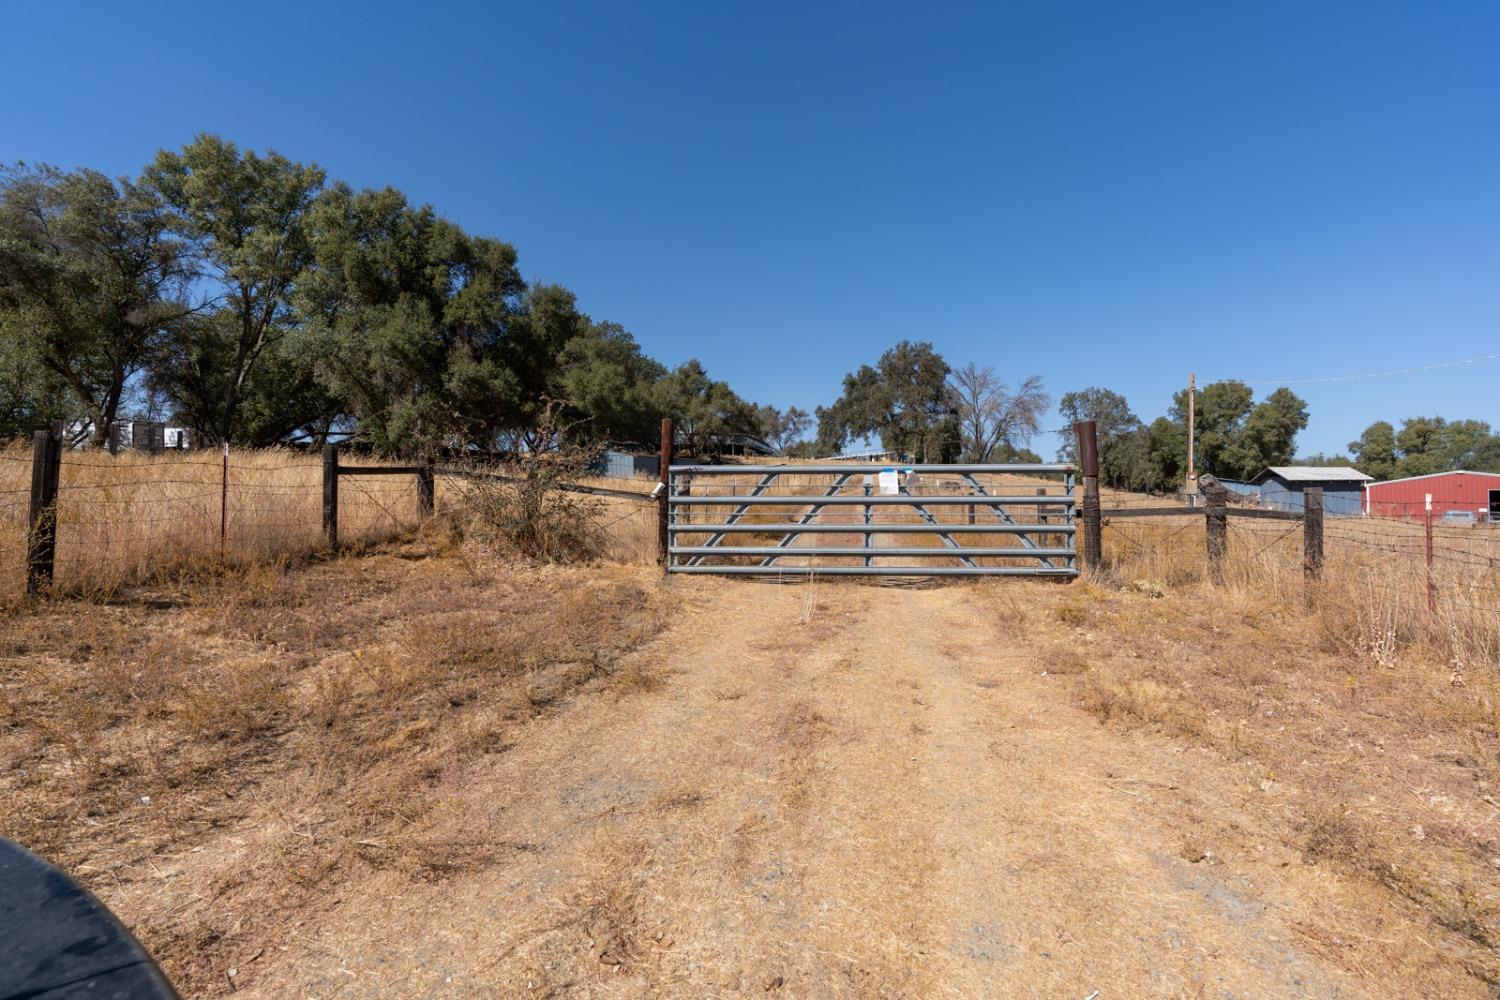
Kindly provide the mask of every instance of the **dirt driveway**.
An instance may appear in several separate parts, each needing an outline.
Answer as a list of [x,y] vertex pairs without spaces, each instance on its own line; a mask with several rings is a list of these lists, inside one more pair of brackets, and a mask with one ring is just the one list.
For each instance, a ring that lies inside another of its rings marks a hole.
[[[1393,938],[1418,932],[1388,913],[1361,924],[1357,904],[1323,868],[1306,865],[1258,817],[1256,780],[1228,764],[1148,733],[1111,730],[1080,709],[1041,647],[984,614],[982,588],[903,589],[826,583],[789,585],[674,579],[682,609],[671,629],[639,654],[650,671],[624,695],[587,699],[530,725],[506,753],[487,758],[469,773],[449,815],[455,831],[505,847],[500,862],[466,877],[416,885],[390,872],[341,888],[322,914],[300,917],[277,954],[262,958],[237,992],[258,997],[622,996],[1121,997],[1332,997],[1422,995],[1434,983],[1373,982],[1330,952],[1326,937],[1359,928]],[[1062,589],[1038,585],[1021,593],[1051,602]],[[1481,995],[1455,971],[1453,995]]]

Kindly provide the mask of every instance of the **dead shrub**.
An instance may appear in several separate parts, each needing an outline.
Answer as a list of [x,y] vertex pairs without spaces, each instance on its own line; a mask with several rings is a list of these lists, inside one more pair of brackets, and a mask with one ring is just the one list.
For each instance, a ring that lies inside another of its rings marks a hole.
[[502,473],[478,469],[461,491],[461,505],[467,530],[482,542],[500,545],[532,561],[550,563],[594,562],[604,554],[607,538],[599,522],[604,506],[600,498],[566,489],[585,475],[592,449],[562,443],[567,428],[559,424],[557,404],[549,400],[540,423],[540,440],[557,443],[552,447],[535,447],[521,454],[518,464]]

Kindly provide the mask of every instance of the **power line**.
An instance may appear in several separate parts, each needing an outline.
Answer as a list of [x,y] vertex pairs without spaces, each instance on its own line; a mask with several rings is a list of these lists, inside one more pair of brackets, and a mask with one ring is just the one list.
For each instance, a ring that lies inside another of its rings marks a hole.
[[1324,377],[1285,379],[1236,379],[1248,385],[1289,385],[1340,382],[1409,374],[1475,364],[1500,359],[1500,352],[1477,357],[1385,371],[1352,374]]

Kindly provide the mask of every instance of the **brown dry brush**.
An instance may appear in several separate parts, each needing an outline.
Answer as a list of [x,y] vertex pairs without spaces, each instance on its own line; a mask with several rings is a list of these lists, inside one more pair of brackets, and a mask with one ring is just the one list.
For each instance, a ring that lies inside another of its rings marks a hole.
[[459,491],[459,522],[464,531],[484,543],[510,550],[529,560],[548,563],[593,562],[606,552],[606,535],[603,528],[604,504],[598,497],[567,490],[583,473],[587,456],[581,451],[571,450],[526,454],[515,468],[500,470],[474,469]]
[[[464,770],[522,738],[528,719],[561,710],[587,686],[629,693],[626,655],[658,633],[668,621],[665,593],[642,587],[629,570],[535,569],[519,574],[484,549],[461,542],[436,556],[422,540],[379,547],[355,565],[339,559],[289,571],[262,563],[160,588],[146,600],[105,604],[60,600],[4,614],[0,658],[0,832],[54,859],[98,890],[134,900],[131,922],[188,996],[222,992],[223,969],[286,932],[286,917],[338,884],[378,868],[420,880],[442,879],[502,859],[514,850],[449,807]],[[140,888],[154,886],[152,862],[173,857],[206,892],[141,910]],[[225,831],[241,846],[226,851]]]
[[595,562],[606,554],[609,540],[605,528],[606,505],[600,497],[570,489],[588,475],[590,461],[599,449],[575,441],[576,425],[564,421],[562,402],[546,399],[531,446],[519,453],[513,465],[500,469],[472,469],[460,492],[459,520],[465,530],[484,543],[500,546],[534,562],[553,563]]
[[[1303,575],[1301,526],[1232,523],[1221,587],[1208,582],[1203,521],[1177,518],[1155,525],[1139,520],[1104,529],[1109,565],[1054,609],[1059,622],[1081,633],[1108,629],[1112,640],[1075,682],[1080,704],[1106,724],[1147,728],[1250,764],[1276,788],[1289,813],[1288,841],[1310,864],[1321,864],[1386,891],[1446,933],[1442,949],[1491,990],[1500,991],[1500,906],[1494,891],[1500,846],[1482,818],[1493,814],[1492,791],[1500,782],[1500,576],[1487,560],[1500,554],[1500,531],[1481,529],[1437,541],[1449,551],[1435,566],[1436,597],[1430,609],[1422,527],[1373,519],[1330,521],[1322,580],[1311,583]],[[1413,786],[1424,790],[1417,802],[1402,793]]]
[[[1500,675],[1500,528],[1468,529],[1450,538],[1439,538],[1431,609],[1421,526],[1378,518],[1329,519],[1325,534],[1325,562],[1319,582],[1311,583],[1304,577],[1301,523],[1231,522],[1227,555],[1222,565],[1223,593],[1307,612],[1317,621],[1332,649],[1389,667],[1406,654],[1450,663],[1456,683],[1463,683],[1472,669]],[[1200,517],[1127,520],[1104,528],[1106,566],[1095,575],[1102,582],[1144,590],[1191,590],[1209,585],[1204,523]]]

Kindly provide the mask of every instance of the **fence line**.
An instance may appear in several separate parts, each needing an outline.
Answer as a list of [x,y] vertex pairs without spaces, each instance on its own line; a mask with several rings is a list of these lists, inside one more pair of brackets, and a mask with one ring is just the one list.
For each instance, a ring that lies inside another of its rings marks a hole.
[[[505,472],[434,465],[335,464],[333,510],[324,505],[330,485],[315,453],[294,461],[268,451],[226,454],[210,461],[176,455],[112,456],[70,450],[55,431],[34,434],[30,457],[12,449],[0,451],[0,580],[11,593],[38,594],[65,576],[69,587],[104,588],[148,575],[167,563],[188,565],[195,559],[224,560],[231,553],[311,552],[339,541],[366,541],[407,530],[437,512],[437,480],[520,484],[525,479]],[[642,492],[560,482],[556,488],[602,497],[611,503],[596,520],[615,526],[655,503]],[[640,546],[635,531],[610,535],[630,550]],[[340,481],[346,494],[341,514],[336,496]],[[621,517],[614,508],[622,500],[633,501]]]
[[[60,564],[112,571],[118,562],[137,558],[136,570],[148,569],[163,553],[177,559],[217,539],[221,556],[228,547],[268,551],[314,550],[345,535],[362,540],[414,525],[436,510],[437,479],[522,484],[525,478],[496,471],[432,464],[393,466],[334,465],[332,528],[319,503],[328,496],[327,466],[320,482],[316,456],[293,462],[272,453],[257,453],[255,460],[181,458],[153,459],[164,475],[156,479],[131,460],[68,450],[57,436],[39,431],[29,457],[0,451],[0,467],[11,480],[0,492],[0,524],[24,539],[25,587],[31,594],[47,587]],[[1290,549],[1300,526],[1303,534],[1302,565],[1307,580],[1319,579],[1329,554],[1360,552],[1410,567],[1425,586],[1428,610],[1435,615],[1441,602],[1500,616],[1500,525],[1443,525],[1423,508],[1407,518],[1326,513],[1310,491],[1296,494],[1298,510],[1256,508],[1205,476],[1201,505],[1174,504],[1170,499],[1124,494],[1094,485],[1092,538],[1086,466],[1078,530],[1086,565],[1098,569],[1107,564],[1102,528],[1118,551],[1143,554],[1166,547],[1202,526],[1206,539],[1198,561],[1214,578],[1230,550],[1259,559]],[[632,504],[627,513],[608,512],[607,528],[664,502],[640,492],[570,482],[557,488]],[[768,522],[791,523],[802,515],[789,497],[772,493],[760,515]],[[975,522],[948,525],[955,532],[1001,530],[981,508]],[[703,501],[734,504],[753,476]],[[337,498],[340,481],[355,504],[341,527]],[[873,525],[886,524],[887,513],[875,505],[869,515]],[[119,475],[106,483],[91,478],[99,469]],[[306,475],[304,483],[274,480],[288,475]],[[1223,531],[1214,543],[1218,513],[1221,501]],[[159,530],[175,524],[183,530],[163,537]],[[214,472],[192,479],[192,468]]]

